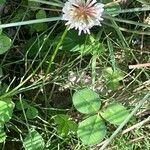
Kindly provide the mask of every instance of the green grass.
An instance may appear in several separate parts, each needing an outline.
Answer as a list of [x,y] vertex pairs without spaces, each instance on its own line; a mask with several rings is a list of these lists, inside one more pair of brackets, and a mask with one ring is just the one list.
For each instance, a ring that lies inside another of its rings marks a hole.
[[[61,114],[69,115],[70,119],[74,121],[78,124],[85,116],[76,111],[72,103],[72,96],[75,91],[85,87],[89,87],[97,92],[102,100],[102,107],[106,108],[108,104],[114,100],[120,103],[130,110],[130,114],[120,126],[108,125],[108,133],[104,140],[97,145],[90,148],[95,150],[99,149],[101,150],[105,148],[109,150],[136,150],[141,149],[150,150],[149,121],[149,92],[150,86],[149,81],[150,73],[149,68],[129,69],[129,65],[134,64],[139,64],[148,63],[150,59],[149,56],[150,25],[145,21],[149,14],[150,6],[142,7],[141,3],[135,1],[120,5],[121,9],[104,13],[104,20],[101,27],[94,27],[91,31],[91,35],[82,35],[79,37],[73,29],[68,31],[64,21],[61,20],[61,9],[65,3],[58,0],[53,0],[52,2],[36,0],[30,0],[35,3],[28,4],[27,1],[17,1],[11,2],[7,2],[3,5],[5,10],[1,15],[1,22],[2,34],[6,35],[12,40],[11,47],[8,51],[0,56],[0,67],[3,73],[0,73],[0,100],[4,100],[10,96],[15,105],[12,116],[10,121],[5,123],[4,128],[7,138],[2,142],[0,142],[0,149],[7,150],[11,149],[18,150],[22,148],[25,138],[28,133],[31,137],[31,129],[34,129],[41,135],[45,142],[45,150],[51,150],[67,149],[76,150],[86,150],[90,147],[84,145],[77,136],[76,132],[70,131],[66,136],[61,136],[58,132],[58,125],[54,120],[54,116]],[[120,69],[123,75],[123,79],[119,73],[114,77],[106,77],[104,70],[109,67],[112,67],[113,71]],[[47,18],[36,18],[36,13],[40,10],[45,10]],[[43,28],[42,23],[48,27],[38,32],[33,24],[38,24]],[[35,108],[38,113],[30,112],[30,116],[28,116],[27,111],[29,107]],[[143,122],[128,132],[123,134],[126,130],[140,122]],[[28,106],[23,105],[25,100]],[[16,107],[20,104],[20,110]],[[114,82],[114,78],[118,81]],[[31,120],[31,114],[33,117]],[[1,122],[0,126],[3,126]]]

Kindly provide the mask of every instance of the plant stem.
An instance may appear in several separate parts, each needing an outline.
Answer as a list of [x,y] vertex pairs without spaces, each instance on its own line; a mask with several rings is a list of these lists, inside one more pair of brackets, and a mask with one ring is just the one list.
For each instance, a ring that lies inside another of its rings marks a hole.
[[46,73],[45,78],[46,78],[51,68],[51,66],[56,56],[58,51],[64,40],[67,33],[68,29],[66,28],[62,36],[61,37],[61,38],[56,47],[53,54],[50,59],[48,67]]

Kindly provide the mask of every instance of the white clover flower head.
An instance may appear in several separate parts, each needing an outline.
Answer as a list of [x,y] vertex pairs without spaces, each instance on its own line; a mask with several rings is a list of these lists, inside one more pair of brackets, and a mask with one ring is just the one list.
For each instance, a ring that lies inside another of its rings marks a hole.
[[102,15],[102,14],[104,10],[104,4],[100,3],[99,2],[98,4],[96,0],[68,0],[65,4],[62,10],[63,12],[62,20],[66,20],[68,22],[65,24],[69,26],[68,30],[69,29],[76,28],[74,29],[79,30],[79,34],[78,32],[79,36],[83,30],[84,33],[86,33],[90,34],[90,30],[93,26],[97,25],[101,26],[100,20],[101,21],[103,20]]

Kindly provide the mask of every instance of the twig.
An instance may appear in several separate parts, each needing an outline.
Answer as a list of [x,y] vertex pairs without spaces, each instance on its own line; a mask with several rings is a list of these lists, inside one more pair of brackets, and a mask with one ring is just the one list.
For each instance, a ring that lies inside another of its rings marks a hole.
[[137,69],[145,67],[150,67],[150,63],[145,63],[143,64],[139,64],[133,65],[129,65],[129,69]]

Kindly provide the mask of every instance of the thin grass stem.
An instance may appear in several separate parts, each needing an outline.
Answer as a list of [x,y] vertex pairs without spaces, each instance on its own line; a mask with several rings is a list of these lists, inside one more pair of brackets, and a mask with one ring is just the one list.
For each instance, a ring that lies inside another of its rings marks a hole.
[[61,20],[61,16],[57,17],[45,18],[41,19],[31,20],[18,22],[14,23],[2,24],[0,25],[0,29],[4,28],[13,27],[27,25],[40,23],[49,22]]

